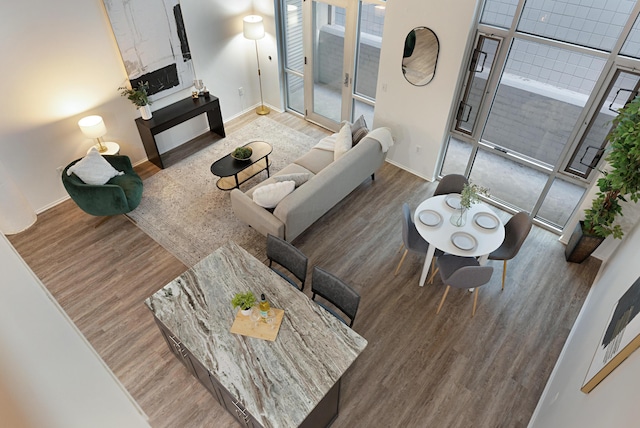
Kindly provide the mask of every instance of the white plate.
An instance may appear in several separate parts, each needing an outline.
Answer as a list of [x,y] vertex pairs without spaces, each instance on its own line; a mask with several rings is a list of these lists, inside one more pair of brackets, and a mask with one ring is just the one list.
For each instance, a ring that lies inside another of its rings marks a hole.
[[424,224],[431,227],[435,227],[440,225],[442,221],[442,216],[438,212],[431,210],[425,210],[419,213],[419,220]]
[[445,201],[448,206],[454,209],[458,209],[461,207],[460,202],[460,196],[458,195],[450,195],[446,197]]
[[480,227],[486,229],[495,229],[499,224],[498,218],[489,213],[485,213],[481,212],[474,215],[473,221]]
[[452,243],[458,248],[462,250],[469,251],[474,250],[477,245],[476,239],[471,235],[465,232],[457,232],[451,235],[451,239]]

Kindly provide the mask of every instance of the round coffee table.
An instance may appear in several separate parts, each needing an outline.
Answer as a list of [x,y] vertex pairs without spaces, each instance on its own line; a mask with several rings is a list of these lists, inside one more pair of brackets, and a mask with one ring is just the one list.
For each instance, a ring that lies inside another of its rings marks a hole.
[[212,164],[210,170],[215,175],[221,177],[216,184],[219,189],[224,190],[230,190],[234,188],[239,188],[240,185],[262,171],[267,170],[267,177],[270,176],[269,168],[271,163],[268,157],[272,150],[272,146],[266,142],[262,141],[252,141],[241,147],[248,147],[252,149],[252,154],[250,158],[246,160],[239,160],[235,159],[229,154],[218,160]]

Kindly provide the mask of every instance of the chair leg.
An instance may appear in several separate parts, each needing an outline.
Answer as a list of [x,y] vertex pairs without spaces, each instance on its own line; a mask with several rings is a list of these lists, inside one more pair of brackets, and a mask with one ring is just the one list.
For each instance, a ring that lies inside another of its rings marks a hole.
[[478,288],[476,288],[474,293],[474,295],[475,293],[473,306],[472,313],[471,317],[473,318],[475,314],[477,304],[478,292]]
[[506,277],[507,264],[507,260],[504,260],[503,268],[502,279],[502,290],[504,290],[505,279]]
[[[439,270],[439,268],[435,266],[435,262],[436,261],[432,260],[432,268],[431,266],[432,273],[430,277],[427,282],[430,284],[433,283],[433,280],[435,276]],[[433,268],[435,267],[435,269]]]
[[397,252],[399,253],[404,247],[404,243],[403,242]]
[[397,274],[408,252],[408,248],[407,250],[406,248],[399,263],[395,271],[394,275],[398,275]]
[[438,307],[437,310],[436,314],[438,314],[441,309],[449,291],[450,287],[448,284],[445,290],[444,294]]

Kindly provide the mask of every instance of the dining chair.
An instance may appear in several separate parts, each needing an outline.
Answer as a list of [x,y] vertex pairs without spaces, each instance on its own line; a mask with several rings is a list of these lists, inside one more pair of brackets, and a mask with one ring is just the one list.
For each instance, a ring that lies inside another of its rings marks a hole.
[[505,237],[503,242],[499,248],[489,254],[488,259],[493,260],[503,260],[502,287],[502,291],[504,289],[507,267],[507,261],[515,257],[518,253],[520,249],[531,229],[532,223],[530,216],[525,212],[519,212],[513,216],[505,225]]
[[471,317],[475,316],[478,294],[478,288],[490,281],[493,271],[493,267],[487,266],[480,266],[479,262],[473,257],[463,257],[446,254],[438,258],[437,263],[443,283],[447,286],[443,296],[437,309],[436,314],[440,312],[448,293],[451,287],[463,289],[474,288],[474,299]]
[[[394,273],[394,276],[398,274],[400,268],[403,263],[408,252],[411,251],[426,257],[426,255],[429,244],[419,233],[416,227],[412,217],[409,205],[405,202],[402,207],[402,233],[403,243],[400,248],[399,252],[404,248],[405,250]],[[436,249],[431,268],[433,269],[436,257],[444,253],[440,250]]]
[[[325,309],[345,324],[352,328],[358,308],[360,300],[360,295],[351,287],[334,275],[321,268],[315,266],[312,272],[312,298],[317,304]],[[321,302],[315,300],[317,295],[328,301],[351,320],[348,324],[344,317],[340,315],[332,309]]]
[[435,190],[433,196],[435,196],[453,193],[461,193],[465,184],[468,184],[468,179],[464,175],[456,174],[449,174],[442,177]]
[[[292,285],[303,292],[307,272],[308,258],[297,248],[288,242],[274,235],[268,234],[267,239],[266,251],[269,262],[269,267],[280,276]],[[273,266],[273,261],[286,269],[300,281],[300,286],[288,275]]]

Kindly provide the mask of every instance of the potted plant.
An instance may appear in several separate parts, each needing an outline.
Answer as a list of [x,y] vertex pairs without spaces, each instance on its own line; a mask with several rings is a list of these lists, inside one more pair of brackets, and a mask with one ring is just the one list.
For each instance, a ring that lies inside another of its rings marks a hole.
[[460,208],[452,215],[450,220],[453,225],[460,227],[464,225],[466,221],[466,211],[471,208],[471,205],[480,201],[480,195],[488,196],[489,189],[470,182],[464,185],[460,197]]
[[584,220],[578,223],[565,250],[565,257],[567,261],[579,263],[587,259],[596,248],[610,235],[615,239],[621,239],[623,235],[621,226],[615,223],[618,216],[623,216],[621,202],[633,201],[637,202],[640,197],[640,96],[635,99],[619,110],[619,114],[613,121],[613,126],[606,139],[610,143],[606,160],[608,166],[606,171],[600,171],[603,175],[597,182],[598,190],[590,208],[586,209]]
[[121,96],[126,96],[140,111],[143,119],[147,120],[152,118],[152,114],[149,106],[153,103],[148,99],[148,92],[149,86],[148,82],[139,82],[137,88],[118,87],[120,91]]
[[234,308],[240,307],[242,315],[249,316],[251,308],[255,305],[256,301],[254,294],[250,291],[243,293],[236,293],[233,298],[231,302]]

